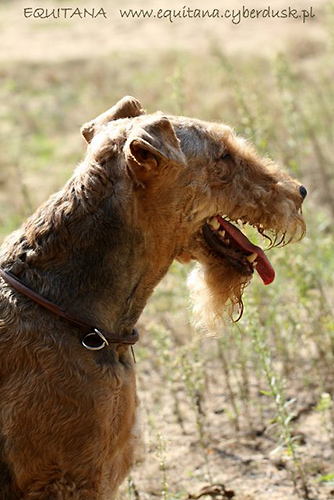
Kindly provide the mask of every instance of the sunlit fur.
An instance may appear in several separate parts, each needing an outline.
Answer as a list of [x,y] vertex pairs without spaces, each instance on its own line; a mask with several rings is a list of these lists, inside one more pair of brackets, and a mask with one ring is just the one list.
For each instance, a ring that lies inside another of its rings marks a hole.
[[[236,267],[232,262],[210,250],[203,238],[202,229],[206,219],[221,212],[232,220],[240,219],[251,224],[262,232],[287,242],[305,232],[301,211],[300,184],[268,159],[259,157],[251,145],[239,137],[227,126],[183,117],[165,116],[161,113],[146,115],[137,99],[126,97],[109,110],[84,126],[82,132],[88,144],[86,157],[67,184],[32,215],[21,228],[7,239],[0,252],[0,265],[48,300],[70,311],[84,321],[121,336],[131,332],[155,287],[167,271],[174,259],[184,262],[197,261],[197,266],[189,281],[195,301],[195,311],[200,325],[211,328],[224,311],[242,313],[242,292],[252,276],[250,268]],[[0,280],[0,500],[45,500],[50,498],[80,500],[112,500],[131,466],[137,435],[136,418],[137,402],[133,361],[128,347],[114,345],[97,352],[86,351],[81,343],[82,331],[24,297]]]

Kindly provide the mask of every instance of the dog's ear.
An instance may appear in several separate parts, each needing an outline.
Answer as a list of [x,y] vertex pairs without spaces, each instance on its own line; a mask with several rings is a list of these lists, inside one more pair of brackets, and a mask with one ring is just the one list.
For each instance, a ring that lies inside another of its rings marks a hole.
[[124,118],[130,118],[135,117],[141,115],[145,113],[141,106],[140,102],[133,97],[129,96],[124,96],[121,100],[108,110],[101,114],[91,121],[84,124],[81,128],[81,132],[87,143],[90,143],[95,134],[103,127],[101,126],[107,125],[110,121],[119,119]]
[[172,165],[185,166],[186,162],[185,157],[180,147],[180,142],[176,135],[172,125],[169,119],[162,115],[156,115],[149,118],[134,128],[129,136],[124,148],[128,166],[140,182],[144,182],[152,175],[156,175],[164,165]]

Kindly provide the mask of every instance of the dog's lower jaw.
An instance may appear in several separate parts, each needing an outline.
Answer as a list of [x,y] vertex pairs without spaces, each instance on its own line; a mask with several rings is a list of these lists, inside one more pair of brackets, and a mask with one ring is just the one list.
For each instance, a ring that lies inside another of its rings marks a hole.
[[213,261],[208,261],[205,263],[197,263],[190,273],[188,277],[187,283],[192,303],[192,321],[195,326],[206,333],[217,334],[224,325],[226,321],[226,316],[236,320],[241,316],[243,311],[242,296],[244,289],[251,280],[251,275],[245,276],[236,272],[232,268],[222,266]]
[[253,276],[253,271],[249,265],[245,266],[234,260],[214,252],[207,244],[202,235],[202,229],[195,236],[192,241],[189,250],[189,254],[196,264],[188,277],[187,283],[192,304],[192,321],[196,327],[208,333],[217,333],[225,324],[227,318],[237,319],[242,315],[243,309],[242,296],[245,288],[249,283]]

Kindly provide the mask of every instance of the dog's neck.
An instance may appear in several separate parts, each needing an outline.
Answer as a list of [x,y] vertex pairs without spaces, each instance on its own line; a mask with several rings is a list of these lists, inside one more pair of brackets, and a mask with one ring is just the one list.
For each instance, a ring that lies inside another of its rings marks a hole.
[[132,227],[126,219],[123,206],[115,202],[115,197],[106,197],[93,207],[84,206],[85,200],[79,196],[73,198],[73,186],[70,182],[62,191],[55,195],[32,216],[14,238],[7,240],[2,253],[0,263],[41,295],[56,304],[64,307],[83,319],[98,325],[110,331],[122,333],[133,328],[154,288],[168,269],[172,259],[165,259],[164,264],[158,270],[150,256],[149,241],[139,227]]

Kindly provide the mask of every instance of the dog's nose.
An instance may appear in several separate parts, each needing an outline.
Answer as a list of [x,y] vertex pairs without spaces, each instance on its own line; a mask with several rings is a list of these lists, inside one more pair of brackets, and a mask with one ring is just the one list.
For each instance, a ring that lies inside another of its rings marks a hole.
[[300,186],[299,190],[301,195],[303,199],[305,199],[307,195],[307,190],[304,186]]

